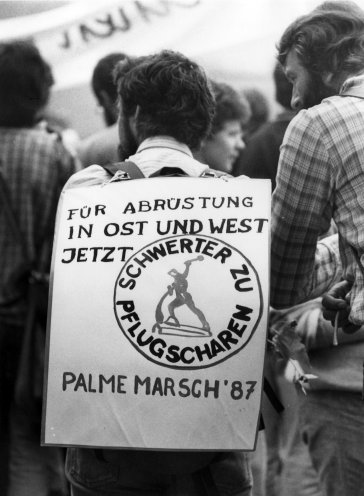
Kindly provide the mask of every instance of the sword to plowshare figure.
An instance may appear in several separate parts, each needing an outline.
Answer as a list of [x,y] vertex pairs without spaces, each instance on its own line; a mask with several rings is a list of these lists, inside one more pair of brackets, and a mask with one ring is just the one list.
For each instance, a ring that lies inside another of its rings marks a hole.
[[[201,261],[205,258],[201,254],[198,257],[184,262],[186,268],[182,274],[175,269],[171,269],[168,273],[174,280],[172,284],[168,286],[166,291],[161,298],[156,308],[156,324],[152,327],[154,332],[157,328],[160,332],[162,323],[175,327],[180,327],[180,323],[175,314],[175,309],[185,304],[197,317],[201,323],[202,329],[208,332],[210,331],[210,326],[201,310],[197,308],[191,295],[187,290],[188,288],[188,283],[187,279],[191,264],[195,261]],[[165,321],[162,310],[162,306],[164,301],[167,296],[172,296],[175,292],[175,297],[168,305],[168,309],[169,315]]]

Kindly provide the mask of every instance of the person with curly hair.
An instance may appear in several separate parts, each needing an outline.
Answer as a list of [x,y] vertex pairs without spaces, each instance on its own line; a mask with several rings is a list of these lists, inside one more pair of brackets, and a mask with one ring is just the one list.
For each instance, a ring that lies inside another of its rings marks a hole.
[[[364,148],[362,137],[364,130],[364,13],[355,3],[348,1],[336,2],[328,1],[290,25],[281,38],[278,57],[293,88],[291,104],[299,113],[291,122],[285,135],[278,165],[277,185],[273,198],[272,231],[272,272],[271,305],[280,309],[271,312],[271,324],[280,329],[294,321],[296,334],[306,345],[310,362],[309,369],[312,379],[304,381],[302,388],[307,394],[298,394],[298,409],[300,432],[308,447],[313,465],[317,472],[322,493],[331,496],[358,496],[364,494],[364,404],[362,400],[363,383],[364,327],[359,325],[364,319],[362,262],[360,258],[364,248],[362,229],[363,220]],[[339,234],[318,241],[329,227],[333,219]],[[328,320],[335,314],[342,329],[337,332]],[[285,374],[295,380],[296,375],[289,362]],[[321,296],[328,288],[330,293],[323,296],[324,312],[320,298],[304,301],[310,297]],[[346,280],[329,287],[343,275]],[[351,287],[351,295],[345,296]]]
[[[271,305],[277,308],[284,308],[323,293],[334,282],[337,275],[341,275],[341,259],[343,276],[347,281],[342,289],[348,293],[351,288],[349,303],[344,299],[336,299],[340,313],[339,324],[352,331],[364,322],[363,277],[361,266],[356,259],[364,253],[364,242],[361,234],[364,217],[362,206],[364,175],[364,143],[362,139],[364,128],[364,13],[354,2],[338,2],[340,7],[332,7],[333,2],[326,2],[307,15],[300,17],[287,28],[280,41],[278,58],[293,86],[291,106],[300,113],[289,124],[282,146],[278,168],[277,186],[273,196],[272,229],[272,254]],[[326,247],[322,249],[331,256],[328,263],[323,266],[325,270],[315,271],[315,253],[318,238],[329,230],[332,218],[336,223],[339,235],[340,257]]]
[[[134,61],[127,58],[119,63],[115,70],[115,77],[119,98],[119,125],[120,155],[136,165],[146,178],[163,175],[183,175],[199,177],[210,170],[208,166],[197,161],[192,154],[209,135],[215,109],[215,99],[207,78],[201,67],[181,54],[167,50]],[[243,452],[187,452],[128,450],[98,450],[82,448],[68,448],[66,467],[66,472],[71,484],[73,496],[93,495],[98,496],[118,495],[125,496],[201,496],[208,494],[250,496],[252,484],[247,454]],[[91,184],[102,184],[111,178],[101,166],[93,165],[72,176],[65,188]]]
[[37,315],[37,332],[30,336],[34,347],[30,353],[29,368],[24,365],[27,350],[28,333],[34,329],[32,324],[34,308],[29,294],[35,297],[36,290],[31,286],[32,272],[41,265],[49,271],[57,203],[61,191],[68,178],[80,168],[66,148],[60,136],[50,128],[44,118],[54,81],[51,68],[35,45],[29,41],[18,40],[0,43],[0,263],[0,493],[14,496],[55,494],[62,496],[67,495],[67,482],[64,475],[64,451],[55,447],[40,447],[42,392],[42,381],[36,379],[43,376],[42,345],[37,346],[32,338],[36,334],[40,343],[45,339],[46,325],[44,316]]
[[234,88],[227,84],[211,81],[212,88],[216,102],[216,109],[211,130],[208,137],[202,143],[202,147],[194,154],[197,159],[215,169],[230,173],[232,172],[233,165],[239,154],[245,145],[243,139],[243,128],[249,121],[251,113],[248,101],[237,93]]

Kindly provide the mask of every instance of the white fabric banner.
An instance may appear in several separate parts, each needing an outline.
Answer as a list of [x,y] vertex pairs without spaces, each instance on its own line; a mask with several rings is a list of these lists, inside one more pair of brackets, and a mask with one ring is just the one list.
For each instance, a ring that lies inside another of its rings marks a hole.
[[66,190],[60,203],[53,259],[53,278],[43,432],[42,439],[44,444],[110,447],[192,450],[252,450],[255,443],[260,409],[268,307],[270,206],[271,188],[268,180],[179,178],[172,177],[112,183],[102,186]]
[[[321,0],[181,0],[83,0],[59,1],[55,0],[4,2],[13,13],[13,17],[1,18],[5,16],[0,0],[0,40],[24,37],[32,37],[46,59],[51,64],[56,82],[50,105],[50,113],[62,119],[67,126],[75,129],[81,137],[86,137],[104,126],[101,116],[96,112],[96,102],[90,88],[92,73],[97,62],[106,55],[113,52],[123,52],[129,55],[145,55],[167,49],[180,51],[203,66],[210,78],[233,85],[236,89],[255,88],[261,91],[271,104],[273,115],[276,111],[272,74],[276,55],[276,45],[283,31],[297,16],[307,12],[319,4]],[[20,15],[19,3],[24,15]],[[363,5],[364,0],[357,0]]]
[[203,65],[213,77],[233,81],[237,81],[264,75],[270,75],[274,64],[275,45],[288,23],[320,2],[315,0],[259,0],[252,2],[241,0],[76,0],[68,2],[50,2],[47,11],[0,20],[0,40],[29,37],[33,39],[53,68],[58,89],[85,83],[89,83],[94,66],[100,58],[109,53],[119,51],[132,55],[145,55],[166,48],[180,51]]

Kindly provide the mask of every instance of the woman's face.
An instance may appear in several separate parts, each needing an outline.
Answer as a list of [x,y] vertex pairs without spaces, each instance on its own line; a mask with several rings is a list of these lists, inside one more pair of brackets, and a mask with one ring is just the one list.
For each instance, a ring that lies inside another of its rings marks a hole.
[[212,168],[218,170],[230,173],[233,165],[240,152],[245,146],[243,139],[243,134],[240,122],[237,120],[231,120],[225,122],[220,130],[211,137],[205,140],[201,148],[204,162]]

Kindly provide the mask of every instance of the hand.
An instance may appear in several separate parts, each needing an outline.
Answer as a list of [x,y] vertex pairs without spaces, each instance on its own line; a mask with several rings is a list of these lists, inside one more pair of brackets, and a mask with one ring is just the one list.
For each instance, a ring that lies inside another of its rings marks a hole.
[[323,318],[331,322],[334,327],[335,325],[335,319],[338,312],[338,327],[342,328],[343,332],[348,333],[353,333],[360,329],[360,326],[351,323],[348,318],[350,313],[350,307],[348,295],[352,287],[352,283],[345,280],[334,285],[328,292],[324,294],[322,299],[323,313]]

